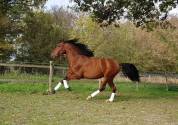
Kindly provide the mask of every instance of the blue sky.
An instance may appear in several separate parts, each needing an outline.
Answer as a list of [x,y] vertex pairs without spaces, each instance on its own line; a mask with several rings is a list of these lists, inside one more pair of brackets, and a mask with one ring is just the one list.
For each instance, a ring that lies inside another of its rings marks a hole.
[[[63,6],[67,6],[71,4],[69,1],[71,0],[48,0],[45,6],[47,10],[49,10],[54,6],[58,6],[59,7]],[[177,15],[178,17],[178,8],[175,9],[170,12],[170,14],[175,15]]]

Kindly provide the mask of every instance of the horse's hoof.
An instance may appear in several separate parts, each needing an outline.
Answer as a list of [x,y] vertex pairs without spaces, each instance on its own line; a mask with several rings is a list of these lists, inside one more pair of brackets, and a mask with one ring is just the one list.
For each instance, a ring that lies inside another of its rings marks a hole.
[[55,94],[57,92],[55,90],[49,91],[48,89],[47,91],[42,94],[44,95],[48,95]]
[[88,100],[89,100],[93,97],[89,96],[85,99]]
[[72,90],[69,86],[68,91],[72,91]]
[[123,95],[119,92],[118,94],[117,92],[117,96],[121,96]]
[[108,98],[106,101],[108,103],[112,103],[114,101],[110,101]]
[[54,90],[52,90],[52,94],[55,94],[57,92]]

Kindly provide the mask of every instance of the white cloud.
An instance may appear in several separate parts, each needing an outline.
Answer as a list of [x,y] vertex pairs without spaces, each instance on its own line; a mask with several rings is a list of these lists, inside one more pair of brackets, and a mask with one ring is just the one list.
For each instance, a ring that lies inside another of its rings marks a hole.
[[178,16],[178,7],[174,9],[169,12],[170,15]]
[[49,10],[53,7],[56,6],[60,7],[63,6],[68,6],[70,4],[69,1],[70,0],[48,0],[45,5],[45,7],[48,11]]

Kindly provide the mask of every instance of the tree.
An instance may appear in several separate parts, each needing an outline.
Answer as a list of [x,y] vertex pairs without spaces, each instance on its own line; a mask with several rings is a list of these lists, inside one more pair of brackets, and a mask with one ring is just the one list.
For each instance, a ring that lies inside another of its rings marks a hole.
[[9,43],[8,44],[5,40],[6,29],[8,28],[8,20],[4,14],[4,12],[0,11],[0,60],[10,59],[9,58],[11,51],[12,47]]
[[0,3],[0,60],[7,61],[9,60],[11,54],[12,55],[14,52],[14,45],[13,45],[18,37],[22,34],[23,24],[23,19],[26,15],[26,14],[42,7],[44,4],[46,0],[1,0]]
[[69,30],[71,30],[71,18],[67,16],[70,15],[68,12],[61,8],[59,9],[53,9],[52,13],[42,11],[33,13],[27,15],[24,21],[25,26],[24,27],[22,36],[18,39],[18,44],[16,45],[17,51],[16,61],[27,62],[29,62],[48,63],[50,59],[50,54],[52,50],[60,40],[67,39],[69,35],[68,34]]
[[[156,25],[161,21],[165,20],[168,16],[168,12],[177,6],[178,2],[177,0],[72,0],[77,4],[76,8],[82,11],[90,13],[94,20],[103,25],[109,25],[113,23],[117,26],[119,20],[126,19],[132,21],[136,26],[140,26],[150,28]],[[167,24],[169,23],[164,23]]]
[[[178,41],[177,43],[178,35],[178,29],[171,29],[164,30],[160,28],[155,29],[153,32],[147,32],[136,27],[132,24],[128,22],[120,25],[120,28],[115,27],[112,25],[105,27],[101,27],[89,17],[87,16],[82,16],[75,22],[75,26],[71,33],[71,37],[76,37],[80,38],[80,42],[87,44],[94,52],[95,56],[113,58],[121,62],[125,62],[132,63],[136,64],[140,71],[178,71],[176,67],[178,63],[177,58],[178,60]],[[172,20],[171,18],[170,22],[177,26],[178,26],[178,20]]]

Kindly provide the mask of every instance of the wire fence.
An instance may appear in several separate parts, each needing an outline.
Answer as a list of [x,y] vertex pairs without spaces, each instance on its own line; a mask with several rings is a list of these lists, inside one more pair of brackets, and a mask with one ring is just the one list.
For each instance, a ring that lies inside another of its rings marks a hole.
[[[12,82],[19,83],[44,83],[48,82],[48,79],[50,66],[48,63],[48,65],[30,64],[23,64],[5,63],[0,63],[0,82],[9,82],[14,83]],[[55,66],[54,67],[54,79],[58,77],[59,78],[64,77],[66,73],[67,67]]]
[[[149,83],[158,84],[177,84],[178,86],[178,75],[177,73],[173,73],[167,72],[168,73],[162,72],[141,72],[140,75],[141,82]],[[116,78],[116,80],[130,81],[128,79],[123,76],[123,74],[118,74]]]

